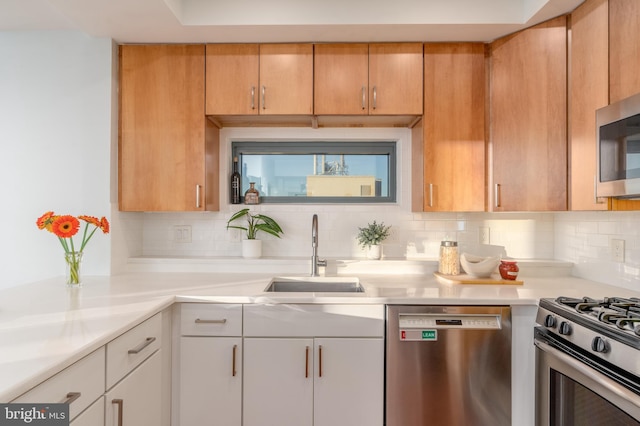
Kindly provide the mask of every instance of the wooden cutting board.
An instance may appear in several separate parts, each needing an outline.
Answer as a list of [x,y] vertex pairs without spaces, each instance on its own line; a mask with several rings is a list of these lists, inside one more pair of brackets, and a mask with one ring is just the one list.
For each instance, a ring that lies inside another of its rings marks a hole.
[[495,274],[487,278],[479,278],[473,277],[467,274],[453,275],[446,275],[438,272],[434,272],[434,275],[438,281],[448,284],[473,284],[496,285],[523,285],[523,280],[504,280],[499,275]]

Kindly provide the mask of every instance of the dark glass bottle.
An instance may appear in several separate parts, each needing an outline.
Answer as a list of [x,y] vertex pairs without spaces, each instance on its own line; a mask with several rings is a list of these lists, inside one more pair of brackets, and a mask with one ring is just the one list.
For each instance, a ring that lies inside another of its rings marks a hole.
[[230,183],[231,204],[240,204],[242,200],[241,195],[241,177],[238,171],[238,157],[234,157],[233,162],[233,172],[231,176]]

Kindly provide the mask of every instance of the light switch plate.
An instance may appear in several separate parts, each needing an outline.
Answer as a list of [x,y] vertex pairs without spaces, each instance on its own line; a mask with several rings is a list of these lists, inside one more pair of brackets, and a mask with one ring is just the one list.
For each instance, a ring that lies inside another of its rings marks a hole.
[[192,243],[191,227],[190,225],[174,225],[174,242],[181,243]]
[[490,228],[488,227],[479,227],[478,232],[478,243],[481,244],[490,244]]

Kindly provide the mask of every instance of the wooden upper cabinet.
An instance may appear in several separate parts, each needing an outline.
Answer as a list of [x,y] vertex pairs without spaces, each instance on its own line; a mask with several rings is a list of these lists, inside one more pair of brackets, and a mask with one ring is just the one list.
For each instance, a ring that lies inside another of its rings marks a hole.
[[314,114],[319,115],[368,115],[368,44],[349,43],[347,44],[315,44],[314,59]]
[[569,146],[570,158],[570,189],[569,206],[570,210],[608,210],[607,199],[595,199],[595,187],[597,168],[596,110],[609,104],[609,91],[608,0],[588,0],[571,13],[570,30],[571,35],[570,42],[569,110],[570,116]]
[[260,48],[260,114],[272,114],[311,115],[313,111],[313,44],[262,44]]
[[217,210],[219,205],[218,186],[218,132],[204,116],[204,94],[205,50],[204,45],[122,45],[120,49],[120,93],[119,170],[119,208],[123,211],[188,211]]
[[422,83],[423,79],[423,47],[421,43],[383,43],[369,45],[369,115],[421,115],[423,111]]
[[207,44],[206,49],[206,115],[311,115],[313,106],[313,44]]
[[640,2],[636,0],[609,0],[609,13],[610,91],[610,102],[614,103],[632,95],[640,93],[640,47]]
[[347,43],[345,44],[316,44],[314,54],[314,114],[319,115],[422,115],[422,80],[423,76],[422,43],[391,43],[371,44]]
[[424,45],[424,111],[425,117],[423,121],[424,181],[423,211],[484,211],[486,191],[485,145],[485,46],[481,43],[430,43]]
[[491,172],[489,176],[489,205],[491,211],[561,211],[567,209],[567,45],[566,16],[561,16],[491,43],[490,112],[490,132]]
[[207,44],[206,49],[206,115],[235,115],[258,114],[259,68],[259,44]]

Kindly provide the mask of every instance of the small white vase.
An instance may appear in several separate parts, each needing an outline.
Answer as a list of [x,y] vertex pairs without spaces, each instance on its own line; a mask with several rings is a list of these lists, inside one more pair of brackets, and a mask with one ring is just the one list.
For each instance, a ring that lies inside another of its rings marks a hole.
[[242,256],[245,258],[260,258],[262,254],[262,241],[257,239],[249,239],[245,240],[242,240]]
[[382,246],[380,245],[372,245],[368,248],[367,253],[367,257],[368,259],[377,260],[381,259],[382,253]]

